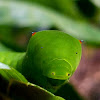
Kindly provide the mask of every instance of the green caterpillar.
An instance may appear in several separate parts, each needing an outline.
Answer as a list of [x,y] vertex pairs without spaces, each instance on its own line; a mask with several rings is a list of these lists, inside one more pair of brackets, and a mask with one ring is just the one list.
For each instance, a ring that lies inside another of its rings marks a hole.
[[65,81],[69,79],[75,71],[80,61],[81,57],[81,45],[79,41],[71,36],[63,32],[54,30],[45,30],[47,31],[42,31],[38,32],[32,36],[29,42],[27,50],[25,53],[9,52],[0,52],[0,62],[4,63],[10,66],[11,66],[23,74],[28,80],[28,81],[33,82],[33,83],[43,87],[44,88],[52,92],[55,92],[60,85],[65,83]]

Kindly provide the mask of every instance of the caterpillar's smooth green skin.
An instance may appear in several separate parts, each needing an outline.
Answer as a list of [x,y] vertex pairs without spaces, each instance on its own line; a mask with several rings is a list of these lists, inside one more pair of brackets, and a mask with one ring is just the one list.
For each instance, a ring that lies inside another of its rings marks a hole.
[[22,73],[29,81],[37,84],[53,92],[53,91],[57,88],[53,86],[58,86],[63,83],[70,78],[75,71],[80,61],[81,57],[81,45],[79,41],[71,36],[63,32],[54,30],[45,30],[47,31],[42,31],[38,32],[33,36],[31,38],[28,45],[28,49],[27,49],[26,53],[19,53],[5,52],[1,52],[0,55],[0,61],[13,67]]

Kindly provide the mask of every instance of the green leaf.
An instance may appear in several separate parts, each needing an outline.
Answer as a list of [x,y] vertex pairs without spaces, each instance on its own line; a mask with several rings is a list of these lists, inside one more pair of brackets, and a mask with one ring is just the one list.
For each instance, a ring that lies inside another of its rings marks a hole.
[[10,97],[14,99],[15,100],[64,100],[64,99],[58,96],[55,96],[55,95],[40,87],[36,85],[32,84],[29,83],[29,84],[22,83],[17,81],[13,81],[13,82],[10,87],[9,89],[9,93]]
[[0,44],[0,51],[12,51],[12,50],[8,48],[1,43]]
[[11,68],[8,66],[2,63],[0,63],[0,91],[3,95],[7,96],[12,99],[15,100],[64,100],[64,99],[58,96],[55,96],[55,95],[40,87],[34,84],[29,83],[25,78],[24,76],[19,73],[19,72],[12,68]]
[[15,69],[8,66],[2,63],[0,63],[0,75],[4,77],[4,79],[8,80],[8,81],[12,79],[14,79],[27,83],[28,82],[22,74],[15,70]]

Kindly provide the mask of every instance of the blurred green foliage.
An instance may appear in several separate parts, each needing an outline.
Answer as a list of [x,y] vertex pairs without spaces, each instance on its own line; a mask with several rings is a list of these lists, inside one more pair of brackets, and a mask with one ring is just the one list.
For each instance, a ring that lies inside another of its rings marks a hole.
[[90,1],[92,0],[52,0],[54,1],[48,0],[48,2],[45,1],[47,0],[22,0],[25,1],[35,3],[37,3],[43,5],[47,7],[49,7],[65,15],[77,20],[84,20],[88,18],[89,17],[94,17],[97,11],[97,9],[96,5],[92,2]]
[[84,19],[84,18],[79,10],[76,5],[76,2],[72,0],[51,0],[53,1],[49,0],[48,1],[47,3],[46,0],[29,0],[32,1],[34,4],[34,2],[38,3],[47,7],[49,7],[57,11],[61,12],[61,13],[74,19],[80,20]]
[[[62,6],[65,7],[70,7],[65,9],[65,11],[69,10],[69,13],[73,13],[74,11],[75,15],[71,14],[57,13],[62,11],[58,9],[58,8],[53,6],[55,3],[56,1],[59,5],[59,7],[61,7],[61,3],[65,2],[65,0],[61,1],[58,0],[58,1],[55,0],[50,3],[49,4],[50,1],[44,3],[44,1],[46,0],[39,0],[35,1],[39,4],[35,4],[32,0],[31,2],[33,3],[28,3],[23,1],[23,2],[14,1],[8,0],[10,1],[5,1],[1,0],[0,3],[1,4],[0,9],[0,15],[1,13],[0,20],[0,38],[1,42],[2,42],[9,47],[13,48],[16,51],[25,51],[28,41],[31,36],[31,32],[33,31],[37,31],[47,29],[56,29],[64,31],[73,36],[79,39],[81,39],[88,43],[88,44],[97,45],[99,46],[100,44],[100,38],[99,40],[100,34],[100,30],[96,28],[95,24],[96,22],[96,21],[92,24],[89,23],[88,19],[90,19],[95,16],[96,16],[97,8],[98,7],[94,6],[92,2],[88,1],[84,1],[84,5],[86,3],[88,8],[84,7],[81,6],[81,8],[78,6],[77,5],[80,5],[83,1],[80,0],[81,3],[78,2],[77,4],[75,7],[80,9],[80,12],[82,12],[81,10],[82,8],[84,12],[90,15],[87,18],[82,16],[78,11],[74,9],[72,5],[73,4],[75,4],[76,3],[68,0],[66,3],[63,4],[67,4],[70,6]],[[79,13],[81,16],[84,17],[80,20]],[[56,8],[58,10],[52,10]],[[75,16],[77,16],[78,19],[77,20]],[[45,7],[41,5],[46,5]],[[93,10],[89,9],[91,8],[95,10]],[[47,6],[45,3],[48,3]],[[77,12],[78,12],[79,14],[77,14]],[[73,18],[71,17],[72,15],[73,17]],[[52,4],[52,6],[50,5],[51,4]],[[52,8],[51,10],[50,7]],[[89,14],[92,13],[94,14]],[[71,9],[73,10],[70,10]],[[59,1],[59,3],[58,2]]]

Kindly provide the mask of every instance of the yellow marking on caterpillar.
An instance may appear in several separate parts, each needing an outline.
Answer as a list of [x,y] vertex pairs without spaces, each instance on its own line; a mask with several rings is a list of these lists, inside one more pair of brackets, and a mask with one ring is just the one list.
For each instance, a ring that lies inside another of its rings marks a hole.
[[55,75],[55,72],[50,73],[53,75]]

